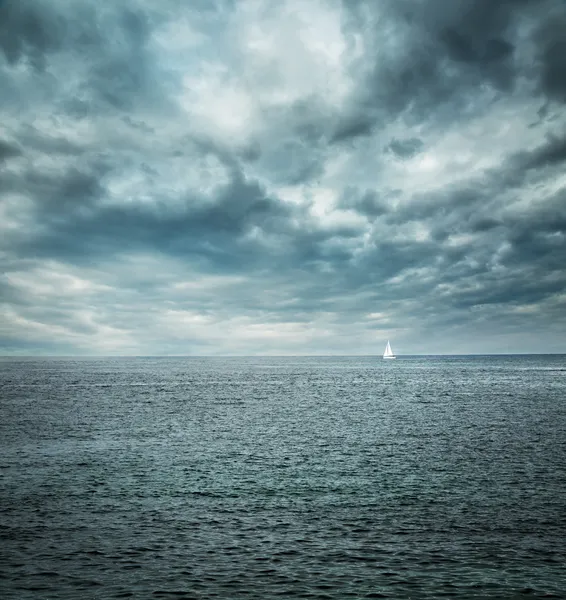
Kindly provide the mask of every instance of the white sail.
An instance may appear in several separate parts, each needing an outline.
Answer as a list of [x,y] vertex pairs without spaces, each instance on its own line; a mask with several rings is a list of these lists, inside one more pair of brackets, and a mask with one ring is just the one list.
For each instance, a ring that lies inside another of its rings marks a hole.
[[392,351],[389,340],[387,343],[383,356],[384,359],[393,359],[396,357],[395,356]]

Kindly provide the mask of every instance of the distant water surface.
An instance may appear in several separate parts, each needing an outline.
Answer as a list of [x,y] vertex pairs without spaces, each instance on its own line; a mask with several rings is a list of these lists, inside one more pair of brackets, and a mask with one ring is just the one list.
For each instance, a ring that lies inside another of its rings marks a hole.
[[566,355],[541,356],[403,357],[387,362],[378,357],[234,358],[0,359],[0,599],[150,598],[247,599],[294,598],[566,598]]

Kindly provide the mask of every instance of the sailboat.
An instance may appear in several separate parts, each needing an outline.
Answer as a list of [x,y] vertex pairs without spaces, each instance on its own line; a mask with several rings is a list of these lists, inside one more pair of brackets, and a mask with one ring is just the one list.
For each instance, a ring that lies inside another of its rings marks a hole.
[[383,359],[394,359],[396,358],[392,351],[389,341],[387,341],[387,344],[383,355]]

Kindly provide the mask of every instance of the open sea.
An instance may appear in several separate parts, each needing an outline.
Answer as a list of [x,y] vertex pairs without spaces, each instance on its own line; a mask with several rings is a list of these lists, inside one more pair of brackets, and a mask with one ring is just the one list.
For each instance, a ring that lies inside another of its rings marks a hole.
[[566,598],[566,355],[521,356],[400,357],[392,362],[375,357],[0,359],[0,600],[147,598],[230,599],[463,598]]

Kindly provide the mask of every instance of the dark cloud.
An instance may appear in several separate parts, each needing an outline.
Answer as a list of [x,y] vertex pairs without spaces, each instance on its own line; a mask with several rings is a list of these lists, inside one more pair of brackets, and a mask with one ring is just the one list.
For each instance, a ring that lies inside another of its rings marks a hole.
[[566,26],[566,16],[563,3],[557,5],[555,10],[548,13],[536,32],[534,36],[540,64],[540,86],[542,91],[549,99],[561,102],[566,102],[566,79],[564,75],[566,71],[566,40],[564,33]]
[[0,139],[0,164],[7,159],[21,155],[20,149],[15,145],[11,144]]
[[483,232],[491,230],[502,225],[501,221],[493,218],[479,216],[472,219],[470,223],[470,230],[474,233],[479,232]]
[[27,2],[19,2],[15,0],[4,0],[0,4],[0,48],[9,64],[13,65],[25,59],[29,60],[31,65],[37,69],[43,69],[45,65],[45,55],[60,48],[61,40],[65,34],[65,22],[45,4],[31,0]]
[[62,260],[81,263],[93,254],[101,256],[127,250],[166,252],[181,256],[196,255],[223,264],[227,268],[249,268],[256,259],[262,260],[261,243],[246,242],[243,238],[255,227],[269,233],[283,229],[290,214],[289,208],[270,196],[255,182],[245,180],[240,172],[233,172],[230,180],[212,202],[197,196],[178,198],[174,204],[159,204],[106,205],[99,202],[105,194],[103,174],[95,169],[85,173],[72,168],[65,176],[56,179],[31,177],[29,184],[34,186],[35,206],[39,228],[34,232],[27,231],[20,239],[18,246],[23,253],[52,256]]
[[542,167],[559,165],[566,160],[566,136],[558,137],[552,133],[545,142],[533,151],[522,153],[518,157],[525,169],[537,169]]
[[[53,174],[43,173],[32,170],[26,172],[25,188],[22,188],[21,176],[8,173],[4,175],[0,174],[0,182],[5,191],[15,193],[24,193],[28,198],[33,199],[35,204],[34,208],[39,224],[44,224],[46,219],[53,219],[57,221],[68,218],[87,207],[100,198],[103,192],[101,179],[104,169],[101,165],[94,165],[86,169],[71,167],[65,172],[57,172]],[[26,237],[30,235],[27,231]]]
[[362,190],[352,186],[345,188],[340,199],[339,206],[348,209],[353,209],[369,217],[378,217],[388,212],[388,206],[386,201],[382,196],[381,198],[375,190]]
[[393,139],[387,147],[388,150],[400,158],[410,158],[416,155],[423,147],[423,141],[417,138],[411,138],[402,140]]
[[347,115],[339,119],[335,129],[330,138],[330,143],[337,143],[344,142],[362,136],[370,135],[375,125],[375,116],[371,113],[373,112],[369,106],[363,104],[363,108],[357,107],[358,112],[349,116]]
[[[112,110],[133,110],[138,103],[149,103],[156,109],[162,103],[171,108],[161,93],[161,80],[154,59],[146,49],[152,29],[142,5],[131,7],[124,5],[107,8],[85,1],[76,2],[71,11],[64,3],[25,2],[5,0],[0,4],[0,49],[7,63],[8,71],[27,65],[35,71],[44,96],[50,97],[52,111],[84,119],[98,112]],[[15,89],[12,101],[21,105],[21,98]]]
[[[513,94],[518,79],[540,80],[540,89],[547,98],[563,99],[564,77],[564,51],[563,21],[566,17],[563,3],[558,0],[505,0],[499,3],[488,0],[457,0],[448,4],[442,0],[420,3],[401,1],[380,3],[346,2],[344,6],[351,16],[350,27],[363,32],[370,48],[366,76],[359,80],[357,112],[349,115],[339,130],[346,132],[337,138],[368,135],[376,125],[393,116],[403,114],[412,122],[425,122],[437,116],[442,106],[442,119],[447,123],[460,118],[462,111],[487,110],[486,101],[478,92],[492,88],[493,94]],[[382,24],[384,12],[396,29],[395,36],[386,29],[387,35],[398,39],[390,52],[384,51]],[[536,25],[526,34],[523,27],[525,18]],[[532,68],[537,62],[541,68]]]

